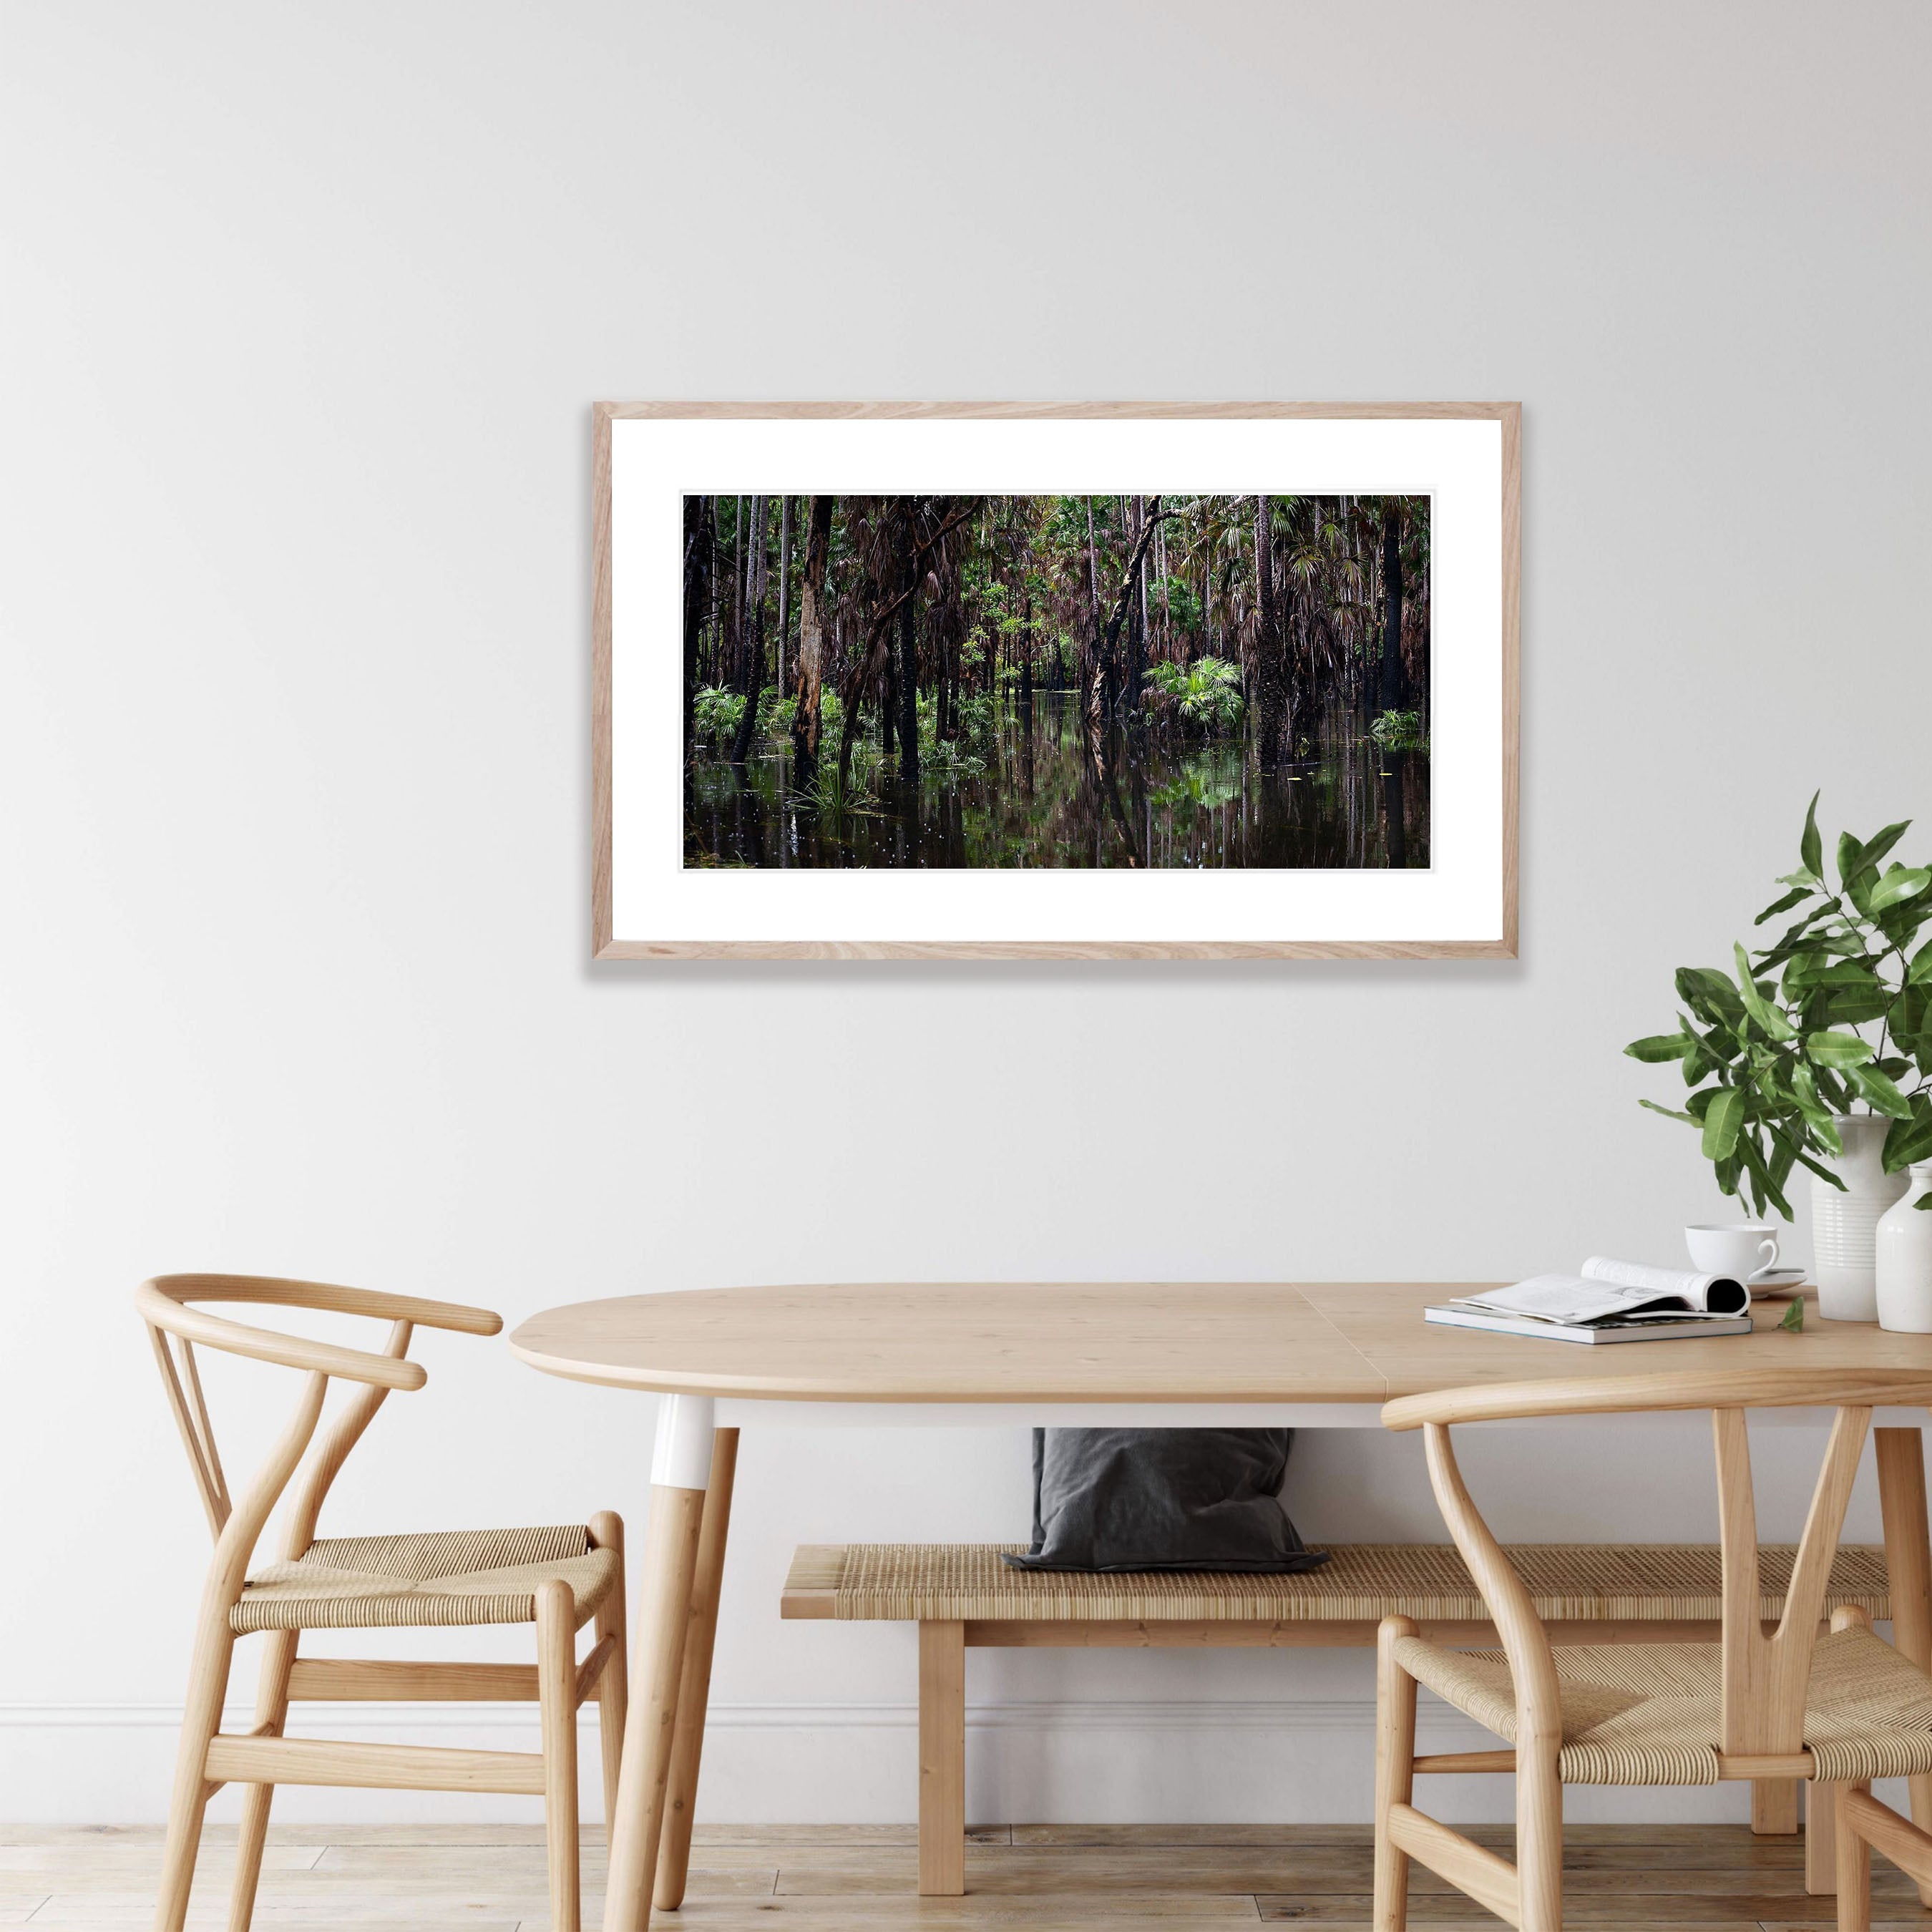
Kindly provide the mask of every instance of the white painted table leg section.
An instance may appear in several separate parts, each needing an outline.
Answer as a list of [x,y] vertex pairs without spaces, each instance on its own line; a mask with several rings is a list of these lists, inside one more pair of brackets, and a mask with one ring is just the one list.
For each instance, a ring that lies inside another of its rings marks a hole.
[[632,1666],[632,1686],[610,1858],[603,1932],[646,1932],[661,1835],[700,1528],[712,1455],[715,1403],[708,1397],[668,1396],[662,1400],[652,1467],[652,1489]]

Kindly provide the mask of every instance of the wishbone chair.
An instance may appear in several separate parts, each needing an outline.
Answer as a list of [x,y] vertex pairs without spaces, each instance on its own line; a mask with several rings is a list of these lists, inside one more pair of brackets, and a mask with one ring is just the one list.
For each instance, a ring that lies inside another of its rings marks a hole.
[[[1802,1779],[1836,1795],[1840,1932],[1867,1932],[1869,1868],[1862,1846],[1875,1846],[1922,1881],[1932,1880],[1932,1838],[1868,1798],[1871,1778],[1932,1772],[1932,1679],[1875,1634],[1862,1608],[1843,1605],[1820,1628],[1833,1557],[1873,1407],[1932,1404],[1932,1373],[1796,1369],[1617,1375],[1468,1388],[1395,1400],[1382,1413],[1391,1430],[1424,1430],[1430,1479],[1445,1522],[1492,1616],[1502,1650],[1460,1651],[1424,1640],[1409,1618],[1388,1617],[1378,1626],[1374,1932],[1400,1932],[1406,1926],[1409,1865],[1414,1858],[1523,1932],[1562,1932],[1562,1791],[1565,1783],[1684,1786],[1736,1780]],[[1700,1408],[1713,1416],[1722,1576],[1720,1642],[1553,1646],[1527,1590],[1472,1500],[1454,1458],[1451,1427],[1479,1421]],[[1837,1412],[1778,1620],[1761,1584],[1746,1418],[1750,1408],[1832,1406]],[[1513,1863],[1414,1807],[1415,1774],[1514,1772],[1516,1860]],[[1417,1757],[1414,1750],[1418,1683],[1503,1738],[1507,1748]]]
[[[576,1735],[578,1708],[594,1692],[598,1698],[607,1823],[615,1792],[626,1700],[622,1523],[611,1512],[562,1527],[316,1540],[317,1515],[335,1475],[391,1390],[421,1389],[427,1376],[406,1354],[417,1324],[484,1336],[500,1332],[501,1318],[488,1310],[310,1281],[185,1274],[150,1279],[136,1293],[215,1544],[201,1598],[154,1924],[157,1932],[182,1932],[207,1801],[228,1781],[247,1786],[229,1918],[230,1932],[246,1932],[251,1920],[274,1786],[280,1784],[539,1795],[544,1799],[553,1932],[580,1932]],[[285,1738],[290,1700],[530,1700],[539,1704],[542,1751],[528,1754]],[[196,1345],[303,1372],[295,1414],[244,1492],[230,1496],[194,1353]],[[535,1666],[297,1658],[304,1630],[520,1624],[535,1624]],[[367,1352],[250,1327],[194,1304],[272,1304],[367,1316],[391,1324],[382,1349]],[[310,1448],[332,1378],[357,1384],[293,1490],[280,1560],[250,1576],[249,1564],[266,1522]],[[253,1730],[225,1734],[220,1727],[236,1640],[266,1632]],[[575,1633],[594,1618],[594,1646],[579,1664]]]

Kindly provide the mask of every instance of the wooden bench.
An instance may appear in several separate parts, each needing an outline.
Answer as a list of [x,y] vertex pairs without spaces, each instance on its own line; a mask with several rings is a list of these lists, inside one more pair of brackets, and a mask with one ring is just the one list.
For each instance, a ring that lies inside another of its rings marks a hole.
[[[1024,1546],[859,1544],[799,1547],[780,1600],[784,1618],[919,1624],[919,1866],[921,1894],[955,1896],[964,1892],[965,1651],[970,1647],[1372,1647],[1383,1616],[1405,1614],[1437,1642],[1480,1646],[1497,1641],[1475,1585],[1451,1545],[1329,1545],[1325,1566],[1294,1576],[1150,1571],[1106,1574],[1014,1570],[1000,1562],[1000,1550]],[[1522,1545],[1508,1551],[1557,1643],[1716,1641],[1721,1612],[1720,1557],[1715,1545]],[[1884,1552],[1877,1547],[1844,1546],[1835,1558],[1826,1610],[1853,1604],[1876,1620],[1891,1616]],[[1762,1833],[1797,1830],[1797,1784],[1779,1779],[1754,1785],[1753,1828]],[[1793,1548],[1767,1545],[1761,1552],[1762,1616],[1780,1616]],[[1453,1771],[1454,1758],[1443,1757],[1432,1768]]]

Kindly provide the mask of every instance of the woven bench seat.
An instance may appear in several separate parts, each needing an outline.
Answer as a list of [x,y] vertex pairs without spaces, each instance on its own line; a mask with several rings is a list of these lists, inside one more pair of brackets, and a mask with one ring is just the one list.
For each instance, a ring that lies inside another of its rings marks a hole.
[[[798,1548],[780,1604],[784,1618],[868,1621],[1120,1623],[1373,1624],[1386,1615],[1404,1614],[1424,1623],[1485,1623],[1488,1614],[1457,1551],[1450,1545],[1327,1545],[1330,1562],[1313,1571],[1283,1575],[1196,1572],[1073,1573],[1012,1569],[999,1560],[1006,1545],[851,1544]],[[1546,1622],[1714,1622],[1720,1616],[1719,1555],[1715,1545],[1514,1545],[1508,1552]],[[1856,1604],[1875,1619],[1891,1616],[1882,1550],[1845,1546],[1835,1558],[1826,1606]],[[1778,1616],[1794,1552],[1790,1546],[1766,1546],[1761,1556],[1762,1616]]]
[[[1406,1615],[1438,1646],[1494,1644],[1494,1626],[1459,1553],[1450,1544],[1328,1545],[1327,1564],[1304,1574],[1045,1572],[1006,1567],[999,1558],[1019,1544],[860,1544],[799,1546],[780,1599],[783,1618],[850,1622],[910,1622],[919,1625],[920,1890],[950,1896],[963,1889],[966,1650],[990,1647],[1371,1647],[1384,1616]],[[1721,1616],[1720,1555],[1714,1544],[1510,1546],[1507,1552],[1556,1644],[1587,1673],[1594,1644],[1652,1646],[1652,1675],[1668,1689],[1675,1660],[1716,1640]],[[1892,1616],[1883,1550],[1852,1545],[1836,1552],[1825,1607],[1855,1605],[1876,1620]],[[1760,1551],[1760,1616],[1780,1616],[1796,1550],[1765,1545]],[[1442,1694],[1465,1707],[1493,1694],[1485,1659],[1448,1665]],[[1680,1729],[1706,1714],[1688,1699],[1666,1705],[1648,1681],[1624,1702],[1650,1698]],[[1766,1814],[1789,1819],[1764,1829],[1796,1829],[1796,1785],[1778,1801],[1766,1786]],[[1678,1754],[1677,1782],[1700,1782],[1707,1751]],[[1601,1742],[1582,1735],[1580,1708],[1578,1748]],[[1454,1660],[1467,1649],[1435,1652]]]

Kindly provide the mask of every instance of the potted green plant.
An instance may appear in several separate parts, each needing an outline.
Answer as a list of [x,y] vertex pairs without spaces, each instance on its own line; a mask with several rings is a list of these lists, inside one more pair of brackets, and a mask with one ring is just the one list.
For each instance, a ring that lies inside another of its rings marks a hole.
[[1684,1007],[1676,1031],[1635,1040],[1624,1051],[1641,1061],[1679,1063],[1690,1094],[1682,1109],[1640,1103],[1696,1128],[1721,1191],[1793,1218],[1785,1185],[1796,1165],[1812,1172],[1814,1261],[1824,1315],[1874,1319],[1874,1228],[1905,1189],[1907,1166],[1932,1159],[1932,938],[1919,944],[1920,928],[1932,920],[1932,868],[1887,862],[1910,821],[1888,826],[1868,841],[1841,834],[1835,852],[1836,887],[1827,879],[1814,795],[1802,834],[1799,869],[1780,880],[1786,890],[1754,922],[1760,927],[1786,914],[1796,917],[1772,945],[1754,952],[1734,946],[1735,970],[1682,968],[1675,980]]

